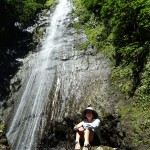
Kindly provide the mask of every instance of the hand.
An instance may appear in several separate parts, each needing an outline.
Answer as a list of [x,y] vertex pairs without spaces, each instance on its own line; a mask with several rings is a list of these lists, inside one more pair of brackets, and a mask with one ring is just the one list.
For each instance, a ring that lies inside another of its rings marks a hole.
[[84,128],[82,126],[77,129],[80,131],[84,131]]
[[75,125],[74,130],[77,131],[78,129],[77,125],[76,127]]
[[81,125],[81,127],[75,126],[74,129],[75,131],[79,130],[77,131],[84,131],[84,129]]

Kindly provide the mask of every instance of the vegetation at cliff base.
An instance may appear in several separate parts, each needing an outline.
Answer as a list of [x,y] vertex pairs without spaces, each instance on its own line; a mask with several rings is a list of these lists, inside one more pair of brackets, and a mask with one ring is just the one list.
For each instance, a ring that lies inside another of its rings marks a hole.
[[[112,75],[111,75],[113,87],[117,90],[122,92],[126,101],[126,102],[122,108],[120,108],[120,113],[122,116],[122,120],[126,120],[132,128],[132,136],[133,144],[134,146],[145,145],[145,149],[150,143],[148,136],[147,138],[149,127],[149,121],[150,115],[149,111],[150,101],[150,0],[121,0],[123,1],[115,0],[74,0],[75,9],[74,14],[79,17],[79,21],[75,23],[75,27],[84,27],[85,31],[90,43],[98,50],[96,51],[102,51],[112,60],[113,64]],[[142,114],[146,114],[142,119],[138,119]],[[143,137],[144,138],[143,142],[139,139]],[[141,124],[143,124],[142,130],[141,128]],[[136,130],[136,133],[133,131]],[[140,133],[143,132],[143,134]]]

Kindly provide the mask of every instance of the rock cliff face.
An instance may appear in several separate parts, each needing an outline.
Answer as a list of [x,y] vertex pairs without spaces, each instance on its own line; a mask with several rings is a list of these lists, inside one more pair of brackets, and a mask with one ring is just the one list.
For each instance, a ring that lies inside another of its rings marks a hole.
[[[36,135],[41,134],[37,140],[36,150],[44,148],[49,149],[73,149],[74,145],[73,144],[75,138],[75,134],[73,130],[74,125],[79,122],[81,116],[79,115],[81,110],[89,105],[93,106],[97,111],[101,120],[101,124],[102,144],[123,149],[126,147],[122,143],[125,135],[121,129],[119,117],[117,109],[119,105],[118,95],[112,91],[109,77],[111,70],[109,66],[109,59],[101,53],[97,53],[95,49],[93,49],[91,45],[84,49],[81,47],[88,42],[84,32],[81,28],[80,32],[75,30],[72,26],[75,20],[69,13],[63,20],[58,20],[58,24],[55,26],[58,30],[54,39],[44,40],[43,38],[40,40],[34,53],[29,54],[26,58],[20,60],[23,64],[15,76],[11,81],[11,91],[9,100],[7,102],[7,109],[3,109],[3,118],[7,124],[10,141],[21,139],[28,138],[30,134],[27,127],[34,128]],[[37,26],[33,29],[38,31],[39,36],[47,37],[47,26],[51,23],[47,20],[52,16],[47,12],[45,12],[46,16],[43,17]],[[48,50],[52,50],[50,54],[44,52],[45,48],[50,41],[53,40],[53,45],[48,46]],[[15,115],[19,107],[22,112],[19,111],[18,116]],[[43,66],[43,62],[48,59],[48,62]],[[39,124],[38,128],[34,127],[35,123]],[[18,118],[16,119],[11,119],[16,116]],[[64,32],[59,32],[62,28]],[[31,108],[36,108],[34,112]],[[28,144],[24,146],[28,149]],[[40,106],[36,107],[39,102]],[[37,33],[34,38],[38,36]],[[25,90],[29,87],[28,91]],[[34,102],[35,98],[37,101]]]

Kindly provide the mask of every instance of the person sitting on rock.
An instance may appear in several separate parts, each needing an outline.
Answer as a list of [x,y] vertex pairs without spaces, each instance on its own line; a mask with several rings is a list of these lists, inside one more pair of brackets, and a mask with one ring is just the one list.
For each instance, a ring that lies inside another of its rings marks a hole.
[[80,142],[83,142],[83,150],[90,150],[91,148],[90,144],[96,143],[96,145],[100,145],[100,121],[98,118],[97,120],[98,114],[92,107],[87,107],[87,108],[83,110],[82,114],[84,119],[86,119],[76,125],[75,126],[74,128],[76,132],[75,149],[76,150],[80,150]]

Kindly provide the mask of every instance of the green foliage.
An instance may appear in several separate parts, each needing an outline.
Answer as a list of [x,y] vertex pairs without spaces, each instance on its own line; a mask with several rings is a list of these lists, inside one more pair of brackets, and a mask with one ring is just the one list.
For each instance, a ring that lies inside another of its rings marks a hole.
[[147,149],[149,146],[150,142],[149,138],[150,130],[150,112],[149,108],[150,106],[150,102],[144,102],[144,103],[140,101],[133,101],[135,102],[131,102],[125,105],[120,108],[120,113],[122,117],[121,122],[122,126],[127,129],[125,131],[132,140],[131,139],[132,145],[133,145],[138,148],[143,144],[142,147],[142,149]]
[[100,0],[87,0],[89,1],[85,0],[82,0],[81,3],[91,12],[96,12],[94,13],[98,12],[99,8],[100,8],[101,4]]
[[54,0],[47,0],[45,4],[46,9],[47,8],[52,7],[56,4],[56,1]]
[[89,44],[89,42],[85,42],[85,43],[80,45],[79,48],[81,50],[82,50],[86,51]]
[[[5,127],[1,119],[0,118],[0,132],[4,132],[5,128]],[[0,117],[1,118],[1,115]]]
[[131,94],[133,87],[133,69],[134,65],[135,64],[131,63],[127,66],[123,66],[125,65],[119,66],[118,67],[113,69],[112,72],[112,81],[113,81],[112,83],[115,88],[117,85],[117,89],[119,88],[125,95],[126,96],[131,95]]
[[5,128],[4,124],[0,123],[0,132],[2,132],[6,129]]
[[[93,0],[95,1],[89,0],[73,0],[79,4],[75,6],[83,5],[81,6],[78,12],[80,15],[79,21],[80,25],[84,26],[86,33],[90,43],[99,51],[101,50],[115,62],[114,67],[112,70],[112,83],[114,88],[124,93],[125,97],[133,100],[132,104],[131,102],[127,104],[122,107],[120,112],[122,116],[122,122],[126,123],[128,127],[125,132],[130,132],[128,133],[132,138],[133,142],[132,143],[134,147],[141,145],[146,148],[150,143],[149,137],[148,137],[150,129],[149,130],[150,124],[150,114],[149,110],[150,106],[150,40],[150,0],[125,0],[121,1],[115,0],[105,0],[101,1]],[[91,14],[87,18],[81,13]]]
[[[92,0],[87,1],[83,0],[79,3],[81,3],[82,7],[80,7],[80,12],[82,12],[81,9],[87,12],[92,13],[87,21],[84,16],[80,17],[80,22],[84,23],[84,27],[88,38],[91,44],[96,47],[98,51],[101,50],[105,52],[111,59],[114,58],[116,66],[112,74],[113,81],[117,81],[116,84],[123,92],[127,93],[127,95],[132,96],[134,95],[136,90],[140,85],[142,81],[141,76],[144,66],[150,61],[146,57],[149,53],[149,49],[150,45],[149,43],[150,35],[150,1],[146,0],[135,0],[131,1],[127,0],[122,1],[114,0],[106,0],[102,1]],[[129,75],[132,71],[132,75],[128,76]],[[144,79],[147,80],[149,79]]]
[[146,102],[150,100],[150,54],[148,55],[147,56],[147,62],[143,69],[143,72],[141,74],[141,80],[140,84],[137,89],[135,93],[136,98],[140,100],[138,101],[145,102]]
[[20,15],[19,19],[21,22],[25,22],[30,21],[32,20],[34,16],[37,11],[38,10],[43,7],[42,6],[42,5],[35,2],[29,1],[31,0],[25,0],[27,1],[22,1],[23,6],[22,13],[21,11],[22,15]]
[[[24,25],[30,25],[28,24],[32,23],[36,13],[40,10],[46,7],[49,7],[54,5],[55,4],[55,0],[5,0],[6,6],[9,5],[13,8],[13,14],[9,14],[12,15],[14,19],[15,17],[15,21],[17,21],[23,24]],[[11,13],[10,11],[9,13]]]
[[[127,0],[123,1],[119,1],[115,0],[113,2],[111,0],[105,1],[104,7],[102,7],[101,12],[102,21],[103,20],[105,20],[106,23],[109,23],[109,27],[110,27],[112,32],[114,35],[114,39],[113,39],[115,46],[122,47],[127,45],[130,43],[138,41],[143,41],[143,37],[142,39],[141,37],[144,32],[144,39],[148,37],[148,33],[147,32],[149,29],[148,25],[149,23],[150,15],[148,10],[149,8],[148,0],[146,2],[142,0],[134,1],[136,0],[131,1]],[[147,26],[146,28],[144,27]]]
[[79,18],[79,22],[77,22],[81,25],[80,26],[85,24],[89,19],[90,18],[90,14],[87,10],[87,9],[81,2],[81,0],[73,0],[73,2],[76,8],[79,8],[77,10],[75,9],[74,13],[75,17],[78,17]]
[[[97,47],[99,43],[97,42],[98,34],[99,34],[99,30],[101,30],[102,29],[98,26],[95,28],[93,28],[85,27],[85,31],[88,38],[89,39],[91,44],[96,46]],[[92,33],[92,34],[91,35],[91,33]]]

